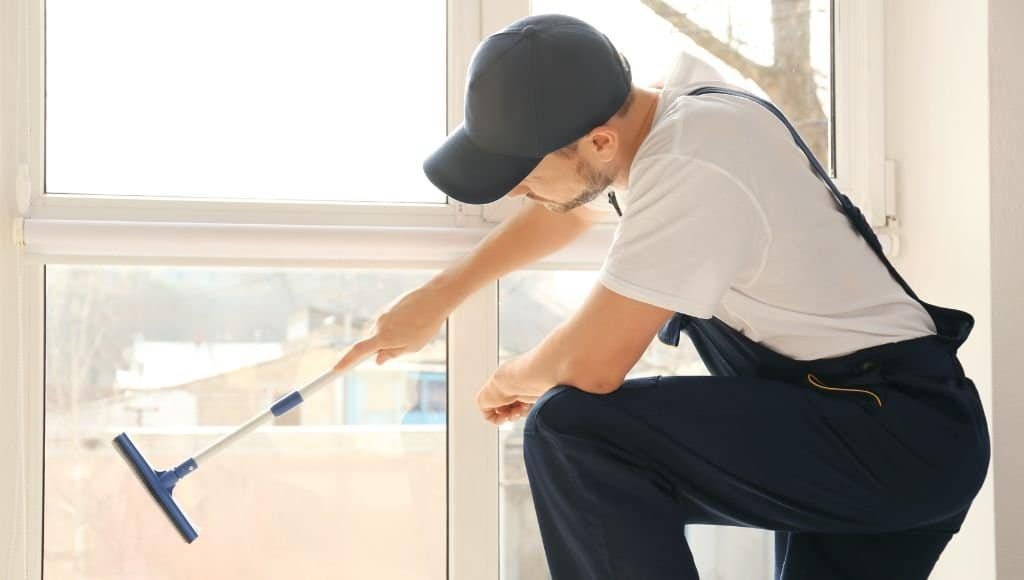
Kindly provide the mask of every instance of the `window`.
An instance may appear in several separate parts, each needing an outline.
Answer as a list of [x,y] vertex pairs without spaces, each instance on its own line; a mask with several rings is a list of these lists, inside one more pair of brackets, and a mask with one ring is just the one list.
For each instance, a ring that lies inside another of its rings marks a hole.
[[[597,281],[597,271],[521,271],[502,278],[499,288],[500,336],[500,363],[529,350],[572,313]],[[501,580],[539,580],[550,579],[525,466],[523,452],[523,433],[524,419],[500,425],[501,551]],[[772,579],[774,537],[767,531],[734,527],[688,525],[686,535],[701,577],[728,580]],[[692,344],[683,336],[678,348],[664,345],[656,337],[626,378],[662,375],[708,375],[707,371]]]
[[[371,577],[539,578],[536,529],[515,448],[518,426],[497,429],[480,419],[472,397],[502,359],[528,348],[566,312],[569,296],[588,287],[613,235],[614,217],[563,250],[502,281],[500,338],[498,284],[490,283],[457,307],[422,359],[407,355],[377,367],[369,361],[301,406],[245,439],[182,484],[176,496],[204,532],[179,562],[159,546],[173,534],[107,444],[115,429],[125,429],[157,466],[180,460],[293,388],[344,347],[374,309],[461,258],[516,205],[512,199],[473,207],[447,200],[422,177],[420,162],[461,120],[466,67],[480,38],[533,11],[559,10],[589,18],[622,46],[642,83],[657,77],[668,54],[645,54],[645,46],[683,46],[690,42],[643,0],[596,3],[564,0],[407,0],[397,3],[187,3],[156,9],[144,3],[105,2],[84,7],[66,0],[13,0],[0,6],[0,22],[12,22],[11,51],[0,51],[12,98],[0,115],[11,154],[0,159],[0,174],[14,176],[16,250],[0,244],[0,260],[18,267],[1,273],[3,307],[21,315],[15,340],[19,365],[0,365],[0,376],[15,388],[12,404],[0,406],[0,422],[18,435],[8,466],[25,509],[0,522],[0,537],[16,538],[8,551],[25,555],[11,577],[140,577],[154,569],[177,570],[189,577],[292,575],[298,565],[343,560]],[[810,16],[817,97],[831,123],[834,167],[842,186],[877,226],[885,225],[880,147],[881,0],[812,2]],[[745,57],[764,66],[770,0],[717,2],[673,0],[669,5],[724,38]],[[653,345],[635,373],[698,372],[689,351]],[[699,548],[702,538],[735,548],[722,531],[691,538],[700,568],[727,574],[736,552]],[[832,67],[821,63],[822,32],[834,20]],[[304,517],[331,519],[331,529],[306,526],[295,523]],[[630,21],[646,36],[631,40]]]
[[46,281],[46,388],[44,577],[49,578],[312,578],[331,568],[362,578],[419,578],[440,580],[446,577],[446,408],[443,393],[446,389],[446,336],[443,330],[423,350],[381,366],[368,359],[266,427],[242,438],[176,486],[174,497],[201,531],[199,540],[185,548],[150,496],[109,444],[114,435],[125,431],[157,470],[172,467],[329,368],[361,334],[377,309],[405,290],[422,284],[432,272],[404,271],[48,266]]
[[425,372],[417,374],[415,384],[415,398],[412,406],[405,410],[402,417],[402,424],[423,424],[444,423],[446,418],[447,400],[447,382],[444,373],[436,373]]
[[94,3],[48,0],[46,4],[46,192],[143,197],[229,198],[251,200],[415,202],[445,203],[445,196],[425,179],[419,165],[446,133],[446,80],[445,1],[331,3],[307,0],[242,4],[226,0],[181,3],[173,5],[117,1]]

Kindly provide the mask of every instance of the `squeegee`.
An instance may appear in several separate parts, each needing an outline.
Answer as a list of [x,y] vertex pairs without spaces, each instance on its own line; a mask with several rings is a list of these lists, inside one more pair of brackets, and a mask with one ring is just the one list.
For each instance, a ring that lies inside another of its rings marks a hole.
[[302,403],[304,399],[332,381],[340,372],[335,367],[302,387],[280,398],[267,409],[257,415],[247,422],[173,468],[165,471],[154,470],[150,464],[132,442],[126,433],[119,434],[112,441],[113,445],[127,462],[146,489],[186,542],[191,544],[198,536],[198,532],[172,497],[173,488],[179,481],[205,463],[210,458],[238,439],[275,417],[280,416]]

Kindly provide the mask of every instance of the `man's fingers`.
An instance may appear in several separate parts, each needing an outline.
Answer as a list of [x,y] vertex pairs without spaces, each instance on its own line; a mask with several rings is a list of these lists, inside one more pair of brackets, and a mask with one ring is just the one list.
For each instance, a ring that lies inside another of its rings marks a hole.
[[396,357],[403,352],[403,347],[388,349],[382,349],[377,352],[376,363],[381,364],[392,358]]
[[370,354],[376,351],[379,347],[379,340],[377,334],[368,338],[353,344],[334,367],[334,371],[343,371],[357,363]]
[[496,425],[500,425],[505,421],[513,421],[521,418],[525,410],[533,406],[519,401],[508,404],[486,410],[483,414],[484,419]]
[[525,408],[533,405],[529,405],[520,401],[515,401],[515,402],[507,404],[494,408],[493,411],[500,414],[505,414],[520,413]]

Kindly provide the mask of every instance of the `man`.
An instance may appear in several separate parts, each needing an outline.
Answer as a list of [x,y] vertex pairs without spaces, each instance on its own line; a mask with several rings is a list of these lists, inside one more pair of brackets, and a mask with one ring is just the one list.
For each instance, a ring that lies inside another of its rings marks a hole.
[[[467,86],[465,121],[423,165],[430,180],[453,198],[468,203],[488,203],[506,195],[529,197],[521,212],[490,233],[471,256],[400,299],[379,318],[372,336],[352,346],[338,368],[375,353],[378,362],[423,347],[453,307],[479,286],[571,242],[601,214],[592,208],[610,186],[621,218],[597,284],[579,310],[530,351],[501,365],[476,397],[484,418],[497,424],[526,413],[524,454],[547,560],[554,580],[697,578],[682,526],[691,522],[776,529],[776,577],[782,580],[862,579],[923,580],[961,523],[984,478],[990,456],[987,426],[975,388],[955,356],[974,322],[968,313],[922,303],[888,262],[870,228],[773,106],[709,78],[692,60],[681,60],[659,90],[633,86],[628,65],[603,34],[577,19],[559,15],[525,17],[485,40],[473,55]],[[688,334],[713,376],[624,378],[655,337],[675,345],[682,330]]]

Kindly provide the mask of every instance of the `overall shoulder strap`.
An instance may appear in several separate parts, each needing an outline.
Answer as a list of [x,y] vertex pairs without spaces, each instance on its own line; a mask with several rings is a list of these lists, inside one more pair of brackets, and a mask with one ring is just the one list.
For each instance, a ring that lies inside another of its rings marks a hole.
[[702,86],[687,94],[695,96],[711,93],[725,94],[748,99],[762,105],[777,117],[787,128],[795,141],[807,158],[813,171],[827,186],[833,197],[856,230],[863,236],[870,247],[882,261],[893,277],[911,297],[920,302],[919,298],[892,265],[884,254],[879,240],[859,209],[847,196],[842,193],[792,125],[781,111],[772,103],[762,98],[752,94],[728,88],[713,86]]

